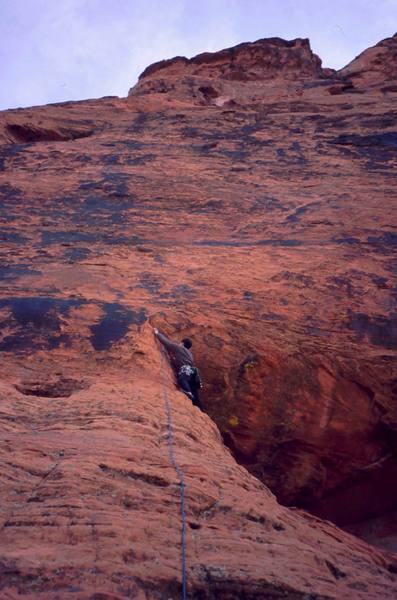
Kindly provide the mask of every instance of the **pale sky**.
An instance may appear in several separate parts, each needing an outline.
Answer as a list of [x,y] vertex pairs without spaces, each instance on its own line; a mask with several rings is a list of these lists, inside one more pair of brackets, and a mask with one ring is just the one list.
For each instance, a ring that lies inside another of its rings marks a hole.
[[214,51],[248,41],[277,36],[286,39],[309,37],[314,52],[320,56],[325,67],[341,68],[368,47],[397,32],[397,0],[0,0],[0,109],[98,97],[109,95],[125,96],[145,67],[156,61],[179,55],[190,57],[205,51]]

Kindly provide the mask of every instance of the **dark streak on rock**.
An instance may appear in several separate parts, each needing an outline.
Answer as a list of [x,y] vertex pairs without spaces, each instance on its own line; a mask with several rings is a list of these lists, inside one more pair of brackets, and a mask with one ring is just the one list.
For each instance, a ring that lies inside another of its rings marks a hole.
[[96,324],[90,327],[92,334],[90,340],[95,350],[100,351],[107,350],[116,342],[123,338],[127,332],[130,324],[140,325],[144,323],[147,317],[144,308],[138,311],[130,310],[117,303],[107,303],[103,305],[104,317]]

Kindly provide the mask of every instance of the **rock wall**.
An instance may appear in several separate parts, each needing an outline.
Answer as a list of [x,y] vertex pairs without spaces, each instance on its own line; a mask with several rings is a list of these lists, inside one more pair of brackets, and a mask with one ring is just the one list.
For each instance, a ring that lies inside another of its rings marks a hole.
[[[149,321],[176,339],[189,335],[205,381],[203,405],[241,466],[237,467],[216,436],[217,452],[267,498],[272,497],[258,480],[270,488],[281,503],[305,508],[377,543],[371,523],[387,522],[387,536],[395,536],[395,521],[388,517],[396,507],[396,305],[395,216],[396,118],[394,80],[396,36],[368,50],[339,72],[323,69],[306,40],[265,40],[193,59],[178,58],[148,68],[126,99],[111,98],[7,111],[0,114],[0,181],[1,253],[0,342],[5,428],[2,444],[23,456],[21,468],[10,461],[3,474],[8,489],[3,516],[4,531],[8,531],[9,511],[31,511],[30,490],[48,479],[58,451],[83,453],[85,439],[91,446],[89,457],[72,464],[64,506],[83,506],[77,496],[80,469],[89,468],[87,495],[95,496],[92,481],[118,478],[117,469],[125,471],[130,440],[112,430],[116,408],[136,393],[140,418],[150,420],[147,410],[160,415],[158,357],[147,330]],[[38,564],[29,545],[12,550],[15,529],[11,529],[4,561],[8,588],[18,586]],[[178,395],[172,396],[192,428],[215,433],[214,425]],[[83,433],[98,391],[101,398],[98,420],[104,419],[106,437]],[[43,539],[43,553],[48,542],[46,527],[48,507],[40,526],[27,524],[20,539]],[[312,517],[301,517],[342,538],[341,548],[369,548]],[[36,461],[34,438],[42,430],[51,440],[42,448],[43,466],[29,471],[30,461]],[[46,587],[25,587],[29,593],[48,594],[54,578],[52,574]],[[214,457],[206,449],[191,451],[210,464]],[[91,528],[93,548],[96,534],[90,507],[85,527]],[[292,519],[301,514],[282,509],[272,500],[276,510]],[[314,592],[338,598],[339,588]],[[231,562],[242,555],[242,549],[224,554]],[[78,569],[94,568],[88,554]],[[119,544],[121,527],[108,535]],[[132,432],[124,414],[120,428]],[[146,355],[138,348],[143,330]],[[369,586],[363,597],[376,597]],[[106,462],[110,452],[118,466]],[[91,464],[100,449],[101,460]],[[47,565],[49,554],[39,564]]]
[[[93,353],[72,358],[59,348],[50,355],[39,351],[33,364],[41,364],[40,371],[21,360],[12,365],[14,382],[25,376],[24,387],[10,383],[10,365],[2,367],[2,458],[2,519],[0,589],[3,598],[79,598],[91,600],[133,598],[152,599],[181,597],[181,520],[178,478],[169,457],[169,431],[164,392],[172,404],[173,453],[185,477],[188,598],[228,599],[255,598],[323,599],[347,597],[361,599],[394,598],[397,588],[397,564],[395,557],[374,549],[346,533],[301,511],[282,508],[268,489],[236,462],[223,444],[219,431],[209,417],[190,404],[182,393],[175,390],[172,373],[162,360],[149,324],[130,330],[126,340],[100,361]],[[48,381],[53,385],[49,396]]]

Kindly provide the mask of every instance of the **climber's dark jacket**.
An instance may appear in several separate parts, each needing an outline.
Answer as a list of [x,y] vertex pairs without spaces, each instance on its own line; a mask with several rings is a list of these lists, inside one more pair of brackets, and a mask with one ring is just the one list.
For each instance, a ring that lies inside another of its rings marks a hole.
[[183,391],[192,401],[194,405],[202,409],[202,407],[199,396],[199,390],[202,386],[202,382],[198,370],[195,366],[193,356],[189,349],[181,344],[175,343],[170,340],[163,334],[157,332],[156,334],[161,343],[166,347],[176,374],[178,384]]
[[177,373],[179,373],[180,368],[184,365],[189,365],[194,367],[194,359],[192,353],[186,348],[182,344],[175,343],[170,340],[162,333],[158,332],[157,336],[161,343],[166,347],[171,359],[171,361]]

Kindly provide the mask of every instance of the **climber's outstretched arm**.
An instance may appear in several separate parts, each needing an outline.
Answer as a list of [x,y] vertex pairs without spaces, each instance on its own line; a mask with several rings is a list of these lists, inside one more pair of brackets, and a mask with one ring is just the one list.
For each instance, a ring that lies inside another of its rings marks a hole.
[[154,332],[156,336],[159,340],[166,348],[171,350],[177,348],[179,348],[179,344],[175,343],[170,340],[163,334],[158,331],[158,329],[154,329]]

